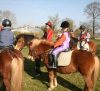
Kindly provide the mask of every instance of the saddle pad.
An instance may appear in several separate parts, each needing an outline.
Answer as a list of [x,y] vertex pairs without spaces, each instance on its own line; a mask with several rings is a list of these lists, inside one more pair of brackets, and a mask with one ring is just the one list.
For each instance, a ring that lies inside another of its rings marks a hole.
[[[89,45],[90,44],[86,43],[81,45],[84,47],[80,50],[85,50],[89,51],[90,47],[89,49]],[[77,47],[77,49],[80,49],[80,42],[78,42]]]
[[66,66],[70,64],[71,59],[72,51],[67,51],[69,52],[61,52],[58,57],[57,62],[58,60],[58,66]]

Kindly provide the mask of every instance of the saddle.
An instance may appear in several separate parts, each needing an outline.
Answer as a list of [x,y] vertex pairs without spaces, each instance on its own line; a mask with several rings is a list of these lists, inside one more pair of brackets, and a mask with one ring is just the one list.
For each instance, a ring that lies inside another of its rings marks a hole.
[[57,66],[66,66],[70,64],[71,59],[72,51],[64,51],[60,53],[57,58],[57,62],[58,62]]

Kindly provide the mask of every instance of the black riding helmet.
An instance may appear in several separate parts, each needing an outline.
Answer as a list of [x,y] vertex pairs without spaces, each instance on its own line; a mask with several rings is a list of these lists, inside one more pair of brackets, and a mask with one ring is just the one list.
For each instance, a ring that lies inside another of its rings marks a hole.
[[83,25],[81,25],[79,29],[81,30],[85,30],[87,28]]
[[61,28],[66,28],[70,27],[70,25],[68,21],[63,21],[61,24]]
[[5,19],[2,21],[2,25],[5,27],[11,27],[11,25],[12,25],[10,20],[9,19]]

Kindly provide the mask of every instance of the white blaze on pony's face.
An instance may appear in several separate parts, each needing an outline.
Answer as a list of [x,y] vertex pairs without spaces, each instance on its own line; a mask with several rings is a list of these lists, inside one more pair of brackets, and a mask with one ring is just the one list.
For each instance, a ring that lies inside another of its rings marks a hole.
[[21,49],[25,46],[25,42],[23,37],[22,37],[18,40],[17,41],[15,48],[15,49],[19,50],[23,50]]

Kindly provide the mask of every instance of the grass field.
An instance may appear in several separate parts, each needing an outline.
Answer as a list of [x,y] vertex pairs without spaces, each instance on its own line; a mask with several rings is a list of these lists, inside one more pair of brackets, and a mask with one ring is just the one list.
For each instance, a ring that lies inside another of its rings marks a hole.
[[[23,91],[46,91],[48,87],[49,83],[48,84],[49,79],[48,78],[48,74],[46,70],[46,69],[42,63],[41,67],[42,73],[41,75],[37,77],[35,76],[34,67],[35,64],[33,63],[35,62],[28,59],[25,58],[25,59],[24,64],[24,72],[23,87]],[[78,73],[67,74],[63,75],[65,74],[59,74],[58,72],[58,78],[57,76],[58,81],[58,85],[57,88],[56,88],[52,91],[82,91],[84,87],[84,81],[81,75],[79,74],[81,73],[76,72]],[[95,89],[95,91],[100,91],[100,75],[99,75]],[[99,57],[100,59],[100,40],[95,40],[95,43],[96,41],[98,47],[97,54]],[[24,48],[22,51],[22,52],[24,56],[24,57],[28,57],[27,56],[27,52],[28,54],[27,48]]]

